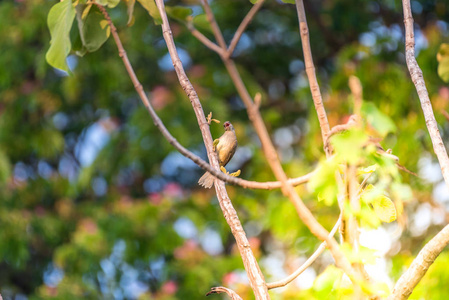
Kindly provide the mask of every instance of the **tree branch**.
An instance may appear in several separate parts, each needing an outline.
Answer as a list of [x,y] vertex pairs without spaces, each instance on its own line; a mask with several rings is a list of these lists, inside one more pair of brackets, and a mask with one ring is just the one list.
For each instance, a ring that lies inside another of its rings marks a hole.
[[428,269],[442,251],[449,243],[449,225],[446,225],[437,235],[424,246],[405,273],[402,275],[396,283],[392,293],[387,299],[389,300],[406,299],[410,296],[413,290],[426,273]]
[[435,153],[439,161],[443,176],[447,187],[449,188],[449,158],[443,143],[433,111],[432,107],[426,87],[422,72],[415,58],[415,45],[413,25],[414,22],[411,9],[410,0],[402,0],[405,26],[405,42],[406,62],[413,82],[417,91],[426,122],[426,125],[430,135]]
[[[327,244],[324,240],[317,249],[297,270],[287,277],[281,280],[271,283],[267,283],[267,285],[268,289],[272,289],[282,287],[288,284],[294,280],[308,268],[321,254],[325,249],[327,246]],[[341,223],[341,216],[340,216],[337,222],[334,226],[329,235],[330,237],[334,236]]]
[[263,4],[265,0],[260,0],[255,4],[254,4],[250,11],[248,13],[243,20],[236,31],[232,40],[231,41],[230,45],[227,50],[225,55],[225,59],[231,57],[243,33],[256,14]]
[[[252,251],[245,233],[235,210],[228,195],[223,180],[215,179],[214,185],[219,203],[227,222],[230,227],[236,241],[251,286],[257,300],[265,300],[270,299],[266,285],[265,280]],[[200,102],[197,94],[186,74],[183,67],[176,48],[168,21],[163,0],[156,0],[156,4],[162,19],[162,32],[179,81],[182,87],[185,91],[192,105],[200,127],[211,165],[218,170],[219,166],[217,155],[213,148],[212,137]]]

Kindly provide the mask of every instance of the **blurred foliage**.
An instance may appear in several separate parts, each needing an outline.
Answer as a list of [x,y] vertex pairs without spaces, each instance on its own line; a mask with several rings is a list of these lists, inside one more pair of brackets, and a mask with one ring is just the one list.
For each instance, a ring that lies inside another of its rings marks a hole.
[[[68,35],[80,58],[70,51],[67,62],[72,74],[51,68],[45,60],[51,37],[46,23],[51,7],[68,3],[48,0],[0,1],[0,269],[0,292],[4,299],[15,299],[20,295],[33,299],[201,299],[212,286],[223,285],[234,289],[245,299],[253,299],[235,243],[212,191],[200,189],[195,183],[203,171],[177,153],[163,138],[140,103],[111,38],[98,49],[107,36],[107,28],[84,31],[84,37],[77,34],[81,17],[79,12]],[[344,159],[360,165],[360,177],[373,172],[369,182],[380,191],[383,207],[391,208],[389,200],[395,204],[398,221],[380,226],[394,236],[386,256],[386,271],[392,280],[379,280],[379,284],[394,283],[422,247],[447,221],[441,189],[442,178],[434,168],[436,162],[417,96],[405,64],[401,2],[396,0],[358,1],[352,0],[306,1],[312,49],[331,127],[346,122],[354,109],[347,81],[352,74],[361,80],[364,97],[362,112],[365,121],[363,131],[336,136],[332,142]],[[234,58],[251,94],[262,92],[261,111],[289,177],[300,176],[324,164],[321,136],[304,69],[296,13],[293,5],[268,0],[248,28],[235,51]],[[157,19],[150,1],[104,0],[136,72],[160,117],[179,142],[197,154],[206,157],[196,119],[172,68],[161,33],[148,13]],[[191,36],[183,23],[192,10],[195,26],[209,37],[213,38],[198,1],[169,0],[173,35],[189,77],[198,92],[205,112],[213,112],[215,119],[233,121],[241,147],[229,166],[230,171],[242,168],[242,178],[259,181],[274,180],[242,103],[219,57]],[[228,190],[267,280],[272,281],[292,272],[295,266],[315,250],[319,242],[298,218],[294,208],[279,191],[254,191],[228,185]],[[416,24],[417,54],[443,138],[449,134],[448,122],[442,112],[448,110],[449,88],[446,83],[444,43],[449,43],[448,29],[449,7],[445,0],[419,0],[412,3]],[[341,272],[332,266],[332,258],[325,252],[308,271],[309,285],[303,277],[284,291],[270,291],[272,299],[336,299],[352,293],[350,288],[334,287],[335,281],[341,280]],[[338,218],[338,207],[334,197],[336,189],[329,172],[339,169],[339,163],[333,163],[320,180],[296,189],[322,225],[330,230]],[[443,253],[412,295],[413,299],[446,299],[449,295],[445,286],[447,253]],[[251,5],[250,1],[212,1],[212,7],[228,43]],[[380,144],[399,158],[402,165],[422,176],[417,178],[398,170],[393,160],[380,156],[356,137],[369,136],[381,139]],[[373,206],[374,196],[356,214],[362,225],[371,228],[381,224]],[[102,41],[96,44],[81,43],[91,34]],[[221,135],[222,126],[213,124],[211,130],[214,137]],[[102,18],[93,7],[91,18]],[[427,213],[428,221],[424,223],[417,218]],[[326,193],[325,201],[317,201],[321,194]]]

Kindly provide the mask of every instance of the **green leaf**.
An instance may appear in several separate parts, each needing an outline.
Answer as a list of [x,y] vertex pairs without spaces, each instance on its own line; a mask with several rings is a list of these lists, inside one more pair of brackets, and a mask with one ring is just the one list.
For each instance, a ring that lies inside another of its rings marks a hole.
[[316,171],[308,183],[308,187],[314,194],[318,196],[318,200],[324,200],[326,205],[332,205],[337,198],[338,190],[337,184],[335,178],[335,173],[338,167],[338,163],[334,160],[327,160],[320,163]]
[[78,5],[76,8],[76,14],[77,18],[80,37],[83,47],[89,52],[93,52],[99,49],[105,42],[108,38],[110,34],[110,29],[109,25],[100,11],[96,5],[92,6],[89,11],[87,15],[83,18],[85,10],[89,9],[89,5]]
[[368,140],[368,136],[362,131],[358,129],[351,129],[341,134],[332,137],[331,142],[338,156],[345,161],[351,164],[357,164],[362,157],[363,159],[363,148]]
[[70,32],[75,15],[75,11],[71,0],[65,0],[54,5],[49,12],[47,21],[51,36],[50,47],[46,54],[46,59],[49,64],[54,67],[68,72],[69,70],[66,59],[71,49]]
[[364,102],[361,109],[362,115],[373,128],[383,137],[387,135],[388,133],[396,131],[396,127],[393,121],[386,115],[379,110],[373,103],[369,102]]
[[195,28],[201,29],[209,32],[212,33],[212,28],[211,30],[210,24],[205,14],[201,14],[196,16],[193,18],[193,23]]
[[389,198],[384,195],[383,195],[377,198],[372,202],[373,208],[375,212],[381,221],[382,220],[384,222],[389,223],[397,219],[397,214],[396,209],[394,204]]
[[136,0],[148,11],[149,15],[153,18],[155,24],[158,25],[162,24],[162,19],[160,15],[157,7],[154,0]]
[[103,6],[107,6],[111,8],[113,8],[119,4],[120,0],[96,0],[96,4],[97,3]]
[[166,6],[166,9],[167,15],[174,19],[181,21],[186,21],[189,16],[193,14],[193,10],[190,8],[188,8],[180,6],[173,6],[175,7]]
[[[280,0],[284,3],[289,4],[295,4],[295,0]],[[256,1],[254,1],[256,2],[250,1],[254,4],[258,2]]]
[[356,215],[360,221],[360,223],[361,227],[365,228],[374,229],[378,228],[381,224],[381,222],[379,218],[372,208],[365,204],[362,204],[360,211],[356,214]]
[[4,182],[10,177],[11,173],[11,167],[10,162],[8,157],[4,151],[0,150],[0,182]]

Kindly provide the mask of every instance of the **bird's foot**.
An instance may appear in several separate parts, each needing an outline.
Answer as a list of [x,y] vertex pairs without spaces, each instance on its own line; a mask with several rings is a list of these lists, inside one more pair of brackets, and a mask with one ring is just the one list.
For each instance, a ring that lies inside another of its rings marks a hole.
[[216,123],[220,123],[220,121],[216,119],[213,119],[212,116],[212,112],[210,112],[207,117],[207,123],[210,125],[212,121]]
[[230,173],[224,168],[226,167],[221,166],[220,168],[222,172],[226,174],[227,175],[234,176],[232,177],[237,177],[241,174],[241,170],[235,171],[237,172]]
[[233,177],[237,177],[241,174],[241,170],[237,170],[237,171],[230,174],[229,175]]

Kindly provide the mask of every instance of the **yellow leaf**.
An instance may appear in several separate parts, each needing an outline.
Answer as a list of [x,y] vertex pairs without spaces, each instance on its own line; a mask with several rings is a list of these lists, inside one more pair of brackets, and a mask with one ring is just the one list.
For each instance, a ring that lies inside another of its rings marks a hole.
[[397,214],[395,206],[393,202],[387,197],[383,195],[379,197],[378,197],[371,203],[373,206],[375,212],[379,219],[385,222],[389,223],[397,219]]

